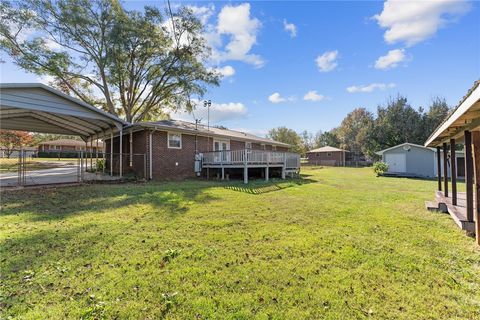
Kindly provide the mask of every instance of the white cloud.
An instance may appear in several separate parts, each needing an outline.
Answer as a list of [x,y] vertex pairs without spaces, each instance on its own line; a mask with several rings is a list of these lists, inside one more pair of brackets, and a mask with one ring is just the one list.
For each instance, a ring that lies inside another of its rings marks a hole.
[[336,51],[328,51],[321,55],[316,58],[316,63],[319,69],[319,71],[324,72],[328,72],[333,70],[337,67],[338,63],[337,64],[338,51],[334,50]]
[[397,67],[399,63],[406,60],[405,50],[403,49],[394,49],[396,50],[391,50],[384,56],[379,57],[376,61],[375,64],[375,68],[378,69],[389,69]]
[[325,99],[325,96],[318,94],[316,90],[313,90],[308,92],[304,95],[303,99],[307,101],[321,101]]
[[411,46],[429,38],[437,32],[439,28],[443,27],[448,23],[458,18],[469,10],[471,6],[467,1],[461,0],[410,1],[388,0],[384,4],[383,11],[373,17],[381,27],[387,29],[384,34],[384,38],[387,43],[391,43],[404,42],[407,46]]
[[230,77],[234,75],[236,71],[235,70],[232,66],[229,65],[225,65],[227,66],[217,68],[214,70],[218,73],[224,78]]
[[[212,106],[210,108],[210,125],[223,121],[232,120],[242,118],[247,115],[247,109],[243,103],[237,102],[232,102],[228,103],[212,103]],[[174,119],[183,120],[192,122],[196,119],[202,119],[202,124],[207,124],[208,119],[207,108],[204,108],[200,101],[194,100],[193,103],[197,106],[192,114],[185,111],[178,111],[169,115]]]
[[209,33],[206,37],[218,45],[221,41],[220,36],[225,35],[230,37],[229,41],[224,50],[217,53],[219,61],[235,60],[242,61],[253,65],[257,67],[263,66],[264,62],[262,58],[258,55],[249,53],[251,49],[256,42],[257,33],[261,26],[260,20],[250,17],[250,4],[245,3],[237,6],[227,5],[222,8],[218,16],[218,23],[216,27],[216,31],[217,35]]
[[382,83],[374,83],[367,85],[351,86],[346,89],[350,93],[369,93],[374,91],[375,90],[385,90],[390,88],[394,88],[396,85],[393,83],[386,84]]
[[287,99],[282,97],[281,96],[278,92],[274,92],[276,93],[271,94],[268,98],[269,101],[273,103],[279,103],[287,101]]
[[297,33],[297,29],[296,25],[292,23],[288,23],[286,19],[283,20],[284,30],[289,33],[291,38],[292,38],[296,37]]
[[215,10],[215,5],[211,4],[207,6],[198,6],[190,5],[186,6],[187,8],[191,10],[194,15],[201,21],[203,25],[206,25],[211,16],[214,14]]

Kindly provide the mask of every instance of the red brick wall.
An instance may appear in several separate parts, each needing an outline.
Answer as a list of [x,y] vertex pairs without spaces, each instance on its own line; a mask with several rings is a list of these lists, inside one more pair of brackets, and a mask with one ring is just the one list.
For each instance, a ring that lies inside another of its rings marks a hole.
[[[182,148],[178,149],[168,148],[167,136],[167,132],[161,131],[154,131],[152,135],[153,142],[152,146],[153,150],[152,155],[152,167],[153,179],[182,179],[191,177],[195,177],[194,167],[195,149],[195,135],[182,134]],[[197,138],[197,148],[199,151],[212,150],[212,146],[208,147],[208,138],[199,136]],[[209,143],[213,143],[211,137]]]
[[245,143],[244,141],[230,140],[230,150],[240,150],[245,149]]
[[333,151],[335,152],[330,152],[330,157],[328,152],[325,152],[307,153],[308,164],[328,165],[334,165],[336,166],[343,165],[343,152],[339,151]]

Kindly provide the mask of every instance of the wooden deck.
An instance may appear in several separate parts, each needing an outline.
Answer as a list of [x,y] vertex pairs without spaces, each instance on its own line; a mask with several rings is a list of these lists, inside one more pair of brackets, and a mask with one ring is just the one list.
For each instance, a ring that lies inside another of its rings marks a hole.
[[[466,193],[460,192],[457,193],[457,205],[452,205],[452,201],[451,197],[445,197],[443,191],[437,191],[435,195],[435,201],[428,201],[425,203],[427,210],[437,211],[450,214],[455,223],[463,230],[474,233],[475,231],[475,221],[468,221],[466,213]],[[476,209],[474,206],[474,210]]]
[[244,172],[244,182],[248,183],[248,168],[265,168],[265,177],[268,181],[269,173],[269,168],[282,168],[282,178],[284,179],[286,173],[299,173],[300,167],[300,155],[295,153],[260,150],[241,149],[239,150],[229,150],[206,152],[201,153],[201,167],[206,169],[215,168],[221,169],[222,175],[222,181],[224,177],[224,170],[228,168],[243,168]]

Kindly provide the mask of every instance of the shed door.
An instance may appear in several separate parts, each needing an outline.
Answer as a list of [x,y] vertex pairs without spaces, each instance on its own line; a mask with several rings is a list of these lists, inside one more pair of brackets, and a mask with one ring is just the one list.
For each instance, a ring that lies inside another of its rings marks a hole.
[[391,153],[393,154],[386,154],[385,157],[386,163],[388,164],[389,168],[388,167],[388,172],[396,172],[401,173],[406,172],[406,155],[404,154],[397,154]]

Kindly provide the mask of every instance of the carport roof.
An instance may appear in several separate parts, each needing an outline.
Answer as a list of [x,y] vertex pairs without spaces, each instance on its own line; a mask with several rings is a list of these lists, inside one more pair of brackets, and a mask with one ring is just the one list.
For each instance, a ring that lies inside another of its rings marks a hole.
[[76,135],[80,136],[85,140],[91,137],[100,137],[105,131],[118,130],[128,123],[117,117],[45,85],[38,83],[0,83],[0,128],[4,129],[59,134]]

